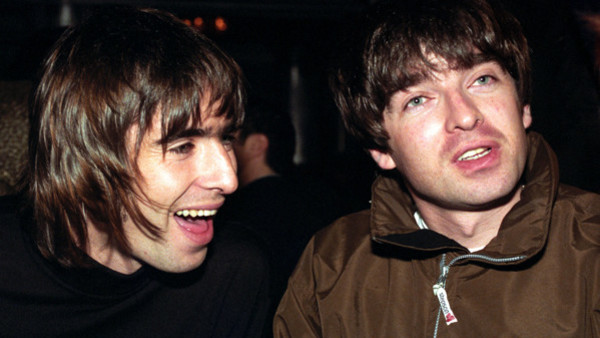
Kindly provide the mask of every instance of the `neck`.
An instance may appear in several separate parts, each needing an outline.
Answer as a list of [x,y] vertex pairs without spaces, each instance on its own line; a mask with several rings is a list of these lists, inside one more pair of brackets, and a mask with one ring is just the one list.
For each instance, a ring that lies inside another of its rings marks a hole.
[[522,189],[518,186],[504,202],[494,207],[481,210],[453,210],[439,207],[433,204],[420,199],[415,199],[415,203],[422,218],[430,229],[456,241],[463,246],[469,249],[480,248],[486,246],[491,240],[497,236],[499,229],[504,218],[512,208],[520,199]]
[[125,254],[122,250],[118,249],[117,243],[110,243],[105,232],[99,230],[97,226],[88,220],[87,224],[88,234],[88,243],[86,253],[93,259],[99,263],[113,270],[123,274],[131,274],[141,268],[141,263],[129,255]]
[[268,176],[276,175],[277,173],[269,166],[263,162],[256,162],[254,163],[249,163],[240,168],[238,175],[240,184],[242,187],[258,179]]

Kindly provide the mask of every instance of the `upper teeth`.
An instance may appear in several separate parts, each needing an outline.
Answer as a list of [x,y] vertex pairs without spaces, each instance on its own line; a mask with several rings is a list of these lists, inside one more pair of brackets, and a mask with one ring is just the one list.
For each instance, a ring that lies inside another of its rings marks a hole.
[[472,160],[480,158],[490,153],[491,152],[491,148],[475,148],[477,149],[470,150],[466,152],[458,158],[459,161]]
[[217,210],[202,210],[186,209],[184,210],[180,210],[176,212],[176,216],[188,217],[188,216],[193,218],[198,217],[205,217],[214,216],[217,212]]

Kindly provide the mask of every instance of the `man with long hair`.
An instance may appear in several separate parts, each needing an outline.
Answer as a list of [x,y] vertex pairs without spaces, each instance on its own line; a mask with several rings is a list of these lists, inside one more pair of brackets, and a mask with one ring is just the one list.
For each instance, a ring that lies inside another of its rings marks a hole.
[[0,260],[2,274],[0,281],[0,337],[101,336],[162,336],[166,337],[203,336],[260,336],[267,307],[268,268],[264,255],[240,234],[220,228],[212,222],[226,195],[237,189],[236,167],[231,138],[242,121],[245,97],[241,71],[236,63],[212,42],[168,13],[150,9],[112,8],[98,11],[64,33],[52,49],[44,64],[32,103],[29,168],[24,190],[25,208],[18,214],[10,207],[2,206]]

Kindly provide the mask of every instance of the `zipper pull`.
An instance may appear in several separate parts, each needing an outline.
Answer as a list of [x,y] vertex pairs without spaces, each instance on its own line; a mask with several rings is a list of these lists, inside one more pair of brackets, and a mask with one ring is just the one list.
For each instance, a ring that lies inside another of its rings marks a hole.
[[443,286],[438,283],[433,286],[434,292],[437,297],[440,304],[440,307],[444,315],[444,319],[447,325],[449,325],[458,321],[451,308],[448,299],[447,294]]
[[433,294],[437,297],[440,304],[440,307],[444,315],[444,319],[447,325],[449,325],[458,321],[452,310],[450,306],[445,288],[446,279],[449,271],[449,266],[442,266],[442,270],[437,283],[433,285]]

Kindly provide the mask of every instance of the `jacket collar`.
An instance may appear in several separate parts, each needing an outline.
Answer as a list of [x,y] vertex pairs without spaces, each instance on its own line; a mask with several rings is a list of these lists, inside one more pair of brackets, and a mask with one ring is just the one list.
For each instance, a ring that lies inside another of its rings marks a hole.
[[[534,132],[528,132],[528,156],[524,176],[525,187],[521,195],[521,199],[504,218],[498,234],[480,253],[496,258],[518,255],[533,256],[543,248],[547,239],[552,209],[558,188],[558,163],[553,152],[540,135]],[[372,187],[371,226],[371,236],[377,242],[399,246],[409,250],[428,251],[457,251],[466,253],[469,251],[456,242],[431,230],[419,230],[413,215],[416,210],[413,202],[397,172],[386,172],[377,178]]]

